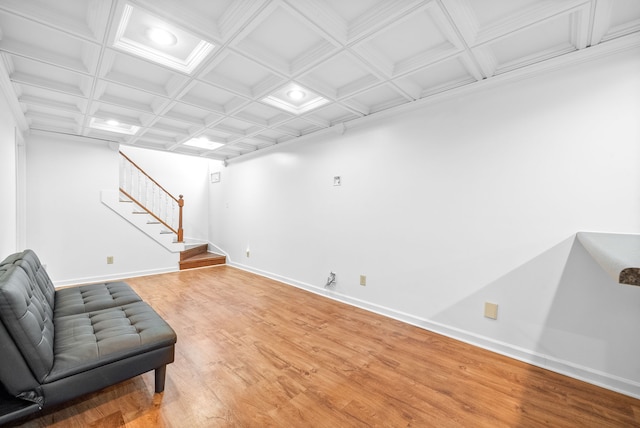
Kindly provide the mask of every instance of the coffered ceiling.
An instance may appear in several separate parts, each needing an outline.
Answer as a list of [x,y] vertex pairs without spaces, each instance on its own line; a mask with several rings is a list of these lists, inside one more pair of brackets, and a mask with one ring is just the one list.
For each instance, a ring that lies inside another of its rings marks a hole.
[[142,147],[225,160],[331,128],[340,131],[364,117],[437,97],[527,70],[535,72],[542,64],[610,44],[640,45],[640,0],[57,0],[1,0],[0,5],[0,86],[11,95],[9,101],[23,131],[35,130],[86,136]]

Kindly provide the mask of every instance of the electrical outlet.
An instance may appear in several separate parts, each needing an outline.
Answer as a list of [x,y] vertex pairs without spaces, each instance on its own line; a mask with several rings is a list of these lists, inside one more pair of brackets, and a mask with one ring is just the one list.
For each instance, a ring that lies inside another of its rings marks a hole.
[[113,264],[114,262],[114,257],[112,256],[107,256],[107,264]]
[[360,275],[360,285],[362,286],[366,286],[366,275]]
[[250,249],[247,249],[246,252],[246,257],[249,258],[250,258]]
[[484,316],[488,318],[496,320],[497,319],[498,309],[498,304],[495,303],[485,302],[484,311]]

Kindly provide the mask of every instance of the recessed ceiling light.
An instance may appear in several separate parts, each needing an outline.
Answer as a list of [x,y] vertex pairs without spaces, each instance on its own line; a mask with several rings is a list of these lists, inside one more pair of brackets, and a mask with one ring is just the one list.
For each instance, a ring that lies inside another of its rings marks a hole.
[[287,95],[288,97],[293,100],[300,100],[306,96],[304,95],[306,95],[304,91],[298,89],[294,89],[289,91],[288,90]]
[[185,145],[208,150],[214,150],[225,145],[224,143],[216,142],[210,140],[205,137],[201,137],[197,138],[193,138],[183,144]]
[[302,114],[326,104],[330,102],[329,100],[312,91],[307,88],[303,87],[295,82],[291,82],[262,99],[262,102],[274,106],[291,113],[298,115]]
[[173,26],[166,22],[154,16],[140,7],[126,4],[123,10],[113,43],[114,47],[132,54],[174,69],[184,73],[191,74],[214,49],[214,45],[178,27]]
[[159,45],[164,46],[171,46],[177,44],[177,39],[175,35],[169,31],[163,28],[153,27],[154,28],[149,28],[146,32],[147,37],[153,42]]
[[92,117],[89,123],[89,127],[95,129],[106,131],[119,133],[123,134],[132,135],[136,134],[140,128],[139,126],[131,125],[120,122],[114,119],[110,119],[106,120],[98,118]]

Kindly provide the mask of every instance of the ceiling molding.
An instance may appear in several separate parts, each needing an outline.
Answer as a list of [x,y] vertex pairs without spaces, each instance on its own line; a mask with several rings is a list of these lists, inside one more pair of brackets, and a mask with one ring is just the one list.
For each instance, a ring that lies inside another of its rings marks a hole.
[[11,66],[8,66],[6,57],[3,53],[0,63],[0,89],[4,97],[21,132],[24,132],[28,130],[29,126],[18,99],[15,95],[15,91],[13,84],[9,78]]

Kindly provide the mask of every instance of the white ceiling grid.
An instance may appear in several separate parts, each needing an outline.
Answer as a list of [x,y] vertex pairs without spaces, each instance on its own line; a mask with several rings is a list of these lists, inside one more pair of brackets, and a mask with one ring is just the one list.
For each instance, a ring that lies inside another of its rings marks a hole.
[[[613,40],[629,40],[629,46],[640,46],[640,0],[171,0],[1,0],[0,5],[0,75],[0,84],[16,96],[9,100],[25,130],[30,129],[99,138],[142,147],[225,160],[334,127],[343,131],[344,124],[364,117],[515,72]],[[181,39],[171,53],[185,62],[194,45],[181,40],[208,42],[214,46],[191,72],[142,58],[113,44],[122,36],[137,43],[143,40],[144,20],[168,24]],[[286,91],[291,83],[327,99],[325,104],[301,113],[268,105],[267,98]],[[130,135],[92,128],[90,124],[114,120],[140,130]],[[184,145],[189,139],[203,137],[225,145],[213,150]],[[119,28],[124,12],[131,13],[132,27]]]

